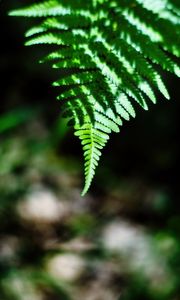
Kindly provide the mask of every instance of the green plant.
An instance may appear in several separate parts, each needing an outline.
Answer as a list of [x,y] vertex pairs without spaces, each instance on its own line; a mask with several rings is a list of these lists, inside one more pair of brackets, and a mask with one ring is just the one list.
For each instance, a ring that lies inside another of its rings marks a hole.
[[157,69],[158,64],[162,69],[180,76],[180,70],[177,62],[180,55],[180,6],[178,0],[120,0],[68,0],[48,0],[9,13],[14,16],[35,17],[40,18],[40,24],[30,29],[26,34],[28,40],[25,45],[47,44],[54,45],[51,53],[44,58],[43,62],[49,61],[53,62],[52,67],[60,69],[64,68],[68,70],[65,77],[61,78],[54,83],[55,86],[61,87],[58,99],[63,102],[62,108],[64,115],[70,119],[75,131],[75,135],[80,138],[84,153],[85,161],[85,185],[82,195],[86,193],[90,185],[102,151],[112,131],[119,132],[119,128],[122,124],[122,119],[129,120],[130,116],[135,117],[134,100],[147,111],[148,97],[153,103],[157,103],[154,88],[159,90],[166,99],[170,98],[166,88]]

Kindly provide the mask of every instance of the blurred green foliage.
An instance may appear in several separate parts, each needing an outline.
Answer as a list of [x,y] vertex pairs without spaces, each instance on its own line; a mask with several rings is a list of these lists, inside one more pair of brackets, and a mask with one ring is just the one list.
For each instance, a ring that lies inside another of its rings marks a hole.
[[[83,199],[79,196],[80,182],[80,168],[72,157],[60,154],[56,150],[53,137],[54,133],[45,126],[40,112],[34,115],[22,125],[20,121],[7,130],[8,134],[4,135],[1,140],[0,171],[0,193],[1,197],[0,210],[1,225],[0,230],[0,287],[1,299],[6,300],[46,299],[50,300],[59,299],[101,299],[105,300],[114,299],[120,300],[139,299],[155,300],[178,299],[179,289],[180,247],[179,224],[180,216],[168,213],[169,209],[170,195],[159,187],[148,184],[142,179],[122,179],[118,183],[111,173],[112,186],[106,187],[106,192]],[[106,173],[100,174],[103,191]],[[2,119],[4,124],[5,115]]]

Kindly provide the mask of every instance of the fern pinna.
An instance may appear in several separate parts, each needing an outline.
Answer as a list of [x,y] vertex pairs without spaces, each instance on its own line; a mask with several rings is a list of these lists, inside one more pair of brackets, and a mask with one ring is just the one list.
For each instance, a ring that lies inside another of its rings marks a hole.
[[9,13],[14,16],[33,17],[39,18],[39,25],[32,28],[26,33],[27,40],[26,45],[45,44],[54,45],[51,53],[42,61],[51,61],[53,68],[68,69],[66,77],[58,79],[53,85],[58,86],[66,86],[64,90],[60,92],[58,98],[62,103],[62,107],[65,116],[70,118],[75,130],[75,135],[79,137],[83,148],[85,161],[85,185],[82,195],[86,193],[89,188],[102,151],[112,131],[118,132],[123,119],[129,120],[130,116],[135,117],[134,100],[147,111],[149,99],[156,104],[156,98],[154,90],[158,89],[165,98],[169,99],[168,92],[157,69],[158,64],[162,69],[180,76],[180,69],[177,62],[180,55],[180,0],[87,0],[47,0]]

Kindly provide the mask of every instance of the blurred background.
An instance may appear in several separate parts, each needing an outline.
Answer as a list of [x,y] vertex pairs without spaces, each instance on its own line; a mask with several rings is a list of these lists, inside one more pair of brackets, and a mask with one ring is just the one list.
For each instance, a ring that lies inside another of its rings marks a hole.
[[[180,300],[180,238],[179,139],[179,115],[180,105],[179,98],[180,86],[178,80],[170,74],[161,74],[166,81],[172,100],[168,102],[160,97],[157,105],[149,104],[149,113],[137,108],[137,117],[129,122],[125,122],[120,134],[114,134],[105,149],[90,191],[85,198],[80,197],[83,181],[83,163],[80,143],[73,135],[73,131],[66,126],[66,121],[62,119],[60,103],[55,99],[58,91],[50,85],[60,74],[46,65],[39,65],[38,62],[48,50],[40,46],[29,48],[24,46],[24,33],[32,24],[32,20],[7,17],[8,11],[21,6],[20,0],[0,1],[0,20],[1,36],[0,59],[1,84],[0,127],[0,300],[102,300]],[[34,1],[23,1],[24,5]]]

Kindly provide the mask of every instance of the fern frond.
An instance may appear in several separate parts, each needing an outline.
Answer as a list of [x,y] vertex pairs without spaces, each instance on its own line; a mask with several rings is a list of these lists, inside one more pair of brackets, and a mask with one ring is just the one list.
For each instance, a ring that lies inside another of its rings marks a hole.
[[83,126],[80,126],[76,125],[75,128],[75,135],[79,137],[81,141],[81,143],[83,147],[85,163],[85,184],[84,188],[82,192],[82,196],[85,195],[89,188],[92,180],[94,176],[96,167],[97,167],[99,159],[101,155],[101,151],[104,147],[109,137],[107,134],[93,126],[92,123],[87,121],[88,122],[85,122]]
[[86,193],[92,181],[101,153],[112,131],[118,132],[123,120],[128,120],[135,115],[135,102],[147,111],[149,100],[156,104],[156,89],[167,99],[171,98],[161,76],[161,69],[172,73],[180,77],[179,59],[180,55],[180,2],[176,0],[123,0],[78,0],[74,1],[60,0],[46,0],[12,12],[9,15],[39,18],[40,22],[26,33],[27,40],[26,45],[32,45],[45,44],[52,45],[52,50],[41,62],[50,62],[53,68],[60,69],[66,69],[66,77],[59,76],[53,85],[57,87],[64,87],[57,97],[61,102],[63,115],[69,118],[74,125],[75,135],[80,138],[84,153],[85,161],[85,185],[82,195]]

